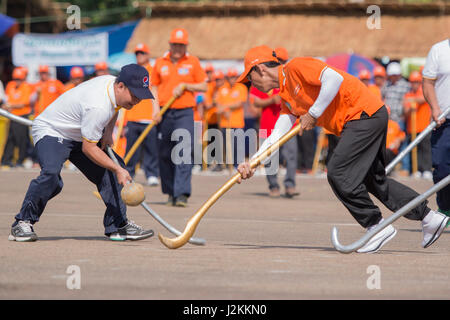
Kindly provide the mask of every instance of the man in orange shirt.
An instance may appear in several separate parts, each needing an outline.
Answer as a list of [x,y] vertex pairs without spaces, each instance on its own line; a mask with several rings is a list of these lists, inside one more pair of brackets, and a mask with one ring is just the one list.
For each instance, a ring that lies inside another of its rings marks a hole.
[[[20,68],[14,68],[12,76],[13,80],[8,83],[6,87],[5,93],[7,97],[7,102],[3,106],[6,110],[17,116],[20,116],[26,118],[31,114],[31,102],[34,91],[33,87],[25,81],[26,77],[26,72]],[[11,120],[10,124],[8,136],[2,160],[2,165],[11,167],[13,164],[14,148],[18,146],[19,154],[16,164],[16,166],[23,166],[23,162],[27,154],[27,149],[30,140],[29,135],[29,127]]]
[[67,91],[75,87],[80,84],[84,81],[84,77],[85,75],[83,69],[79,67],[72,67],[70,73],[71,80],[65,85],[65,91]]
[[382,98],[381,91],[379,87],[377,85],[369,83],[371,82],[372,76],[369,70],[365,69],[364,69],[359,72],[358,76],[361,81],[362,82],[368,87],[370,91],[374,94],[380,99]]
[[[134,177],[136,165],[140,161],[146,177],[147,185],[151,186],[155,186],[159,185],[159,172],[157,140],[157,129],[155,125],[148,134],[129,161],[126,167],[132,177]],[[126,154],[127,154],[146,127],[153,121],[157,121],[156,116],[160,108],[154,109],[151,99],[142,100],[142,101],[126,112],[125,116],[127,121],[126,130],[126,137],[127,141],[126,148]],[[134,49],[136,57],[137,63],[145,68],[151,77],[152,72],[152,68],[150,64],[150,50],[146,44],[140,43]]]
[[385,85],[386,79],[386,71],[384,67],[382,66],[376,66],[373,71],[374,81],[374,83],[379,89],[381,93],[381,88]]
[[108,66],[106,62],[102,61],[95,64],[95,76],[109,75]]
[[35,84],[35,88],[38,95],[37,101],[34,107],[34,117],[37,117],[41,113],[55,100],[63,93],[65,92],[65,88],[63,83],[56,79],[50,78],[49,67],[46,65],[39,66],[39,71],[40,81]]
[[[226,158],[227,164],[233,164],[236,168],[238,164],[245,159],[245,144],[239,145],[236,133],[237,128],[243,130],[245,124],[244,119],[244,105],[247,101],[248,95],[248,90],[246,86],[241,83],[237,83],[238,74],[235,69],[229,69],[226,76],[227,85],[223,85],[218,89],[217,100],[217,113],[220,120],[219,125],[222,130],[226,152],[231,158],[230,159]],[[231,146],[231,150],[228,150],[227,146]]]
[[[411,141],[412,123],[411,115],[413,108],[416,112],[416,121],[415,125],[417,134],[421,133],[431,122],[431,108],[425,100],[422,89],[422,77],[419,71],[412,71],[409,77],[409,81],[411,86],[411,91],[405,94],[403,101],[404,111],[406,119],[406,124],[408,137],[408,141]],[[418,169],[417,176],[420,177],[431,180],[432,176],[431,169],[432,169],[431,148],[431,133],[429,133],[417,146]]]
[[[282,100],[281,114],[270,137],[265,141],[255,156],[257,156],[290,130],[296,119],[300,118],[301,127],[300,132],[313,129],[316,125],[320,126],[341,137],[328,164],[328,181],[335,194],[361,226],[370,231],[383,220],[380,209],[375,205],[369,196],[369,191],[392,211],[396,211],[417,197],[418,193],[406,186],[386,176],[385,171],[386,159],[386,134],[388,119],[388,113],[382,101],[373,95],[363,83],[355,77],[343,71],[336,69],[317,59],[307,57],[294,59],[284,66],[279,64],[272,49],[266,46],[259,46],[249,50],[245,57],[245,70],[238,81],[251,81],[252,85],[265,92],[279,87]],[[446,223],[448,217],[427,207],[428,201],[424,201],[404,216],[409,219],[422,221],[423,238],[422,245],[425,249],[435,242],[443,231],[442,223]],[[364,246],[356,251],[363,253],[371,253],[376,252],[396,235],[396,229],[390,224],[374,236]],[[238,170],[244,180],[251,177],[255,170],[250,168],[250,164],[246,162],[239,165]]]
[[[193,108],[195,104],[195,92],[205,92],[207,88],[205,72],[201,66],[198,58],[187,53],[188,37],[187,31],[183,29],[174,29],[171,33],[169,43],[170,49],[164,56],[156,60],[151,76],[152,92],[157,93],[154,101],[161,106],[167,103],[173,95],[176,99],[170,109],[166,111],[158,127],[158,145],[162,191],[164,194],[168,194],[168,205],[185,207],[191,192],[191,173],[193,165],[193,145],[194,129]],[[172,132],[177,129],[183,129],[189,133],[190,141],[184,143],[190,145],[190,150],[184,149],[181,153],[176,155],[178,159],[172,159],[172,151],[178,142],[172,140]]]

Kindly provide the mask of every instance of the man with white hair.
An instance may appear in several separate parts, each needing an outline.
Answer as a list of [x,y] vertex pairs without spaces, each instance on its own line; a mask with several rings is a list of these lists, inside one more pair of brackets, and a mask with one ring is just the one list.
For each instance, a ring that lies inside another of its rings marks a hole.
[[[386,105],[390,107],[391,111],[390,118],[399,124],[400,128],[404,131],[406,130],[406,125],[403,110],[403,99],[406,93],[408,93],[411,89],[409,82],[404,79],[401,74],[401,65],[397,62],[391,62],[387,67],[386,73],[388,78],[382,90],[382,97]],[[409,173],[410,171],[410,155],[408,154],[402,159],[402,168]],[[404,149],[407,145],[407,141],[405,140],[400,148],[400,151]]]

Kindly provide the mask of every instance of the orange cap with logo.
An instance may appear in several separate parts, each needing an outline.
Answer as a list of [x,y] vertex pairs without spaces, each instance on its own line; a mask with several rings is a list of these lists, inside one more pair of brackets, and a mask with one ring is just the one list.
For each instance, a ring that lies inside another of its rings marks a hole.
[[283,47],[277,47],[279,48],[275,48],[275,50],[274,50],[276,54],[277,58],[281,59],[281,60],[285,61],[289,60],[289,56],[287,50]]
[[217,79],[223,79],[224,77],[224,73],[220,70],[216,70],[214,73],[214,77],[215,81]]
[[272,61],[279,62],[276,57],[276,53],[269,46],[263,45],[252,48],[245,53],[244,64],[245,70],[238,79],[237,82],[244,82],[242,83],[248,82],[247,76],[251,69],[255,66],[262,63]]
[[134,50],[134,53],[139,52],[143,52],[149,54],[150,52],[149,48],[146,44],[142,43],[138,43],[140,44],[137,44]]
[[72,78],[79,78],[84,77],[84,72],[82,68],[78,67],[73,67],[70,72],[71,79]]
[[49,68],[48,65],[40,65],[39,68],[39,73],[47,73],[49,72]]
[[170,38],[169,43],[175,43],[188,45],[188,34],[186,30],[182,28],[177,28],[172,31],[171,34]]
[[228,69],[227,73],[227,77],[234,77],[238,76],[238,71],[236,69],[232,68],[231,68],[229,69]]
[[207,63],[209,64],[206,64],[205,68],[205,72],[214,72],[214,68],[212,64],[211,63]]
[[107,70],[108,68],[108,66],[106,62],[102,61],[95,64],[95,69],[96,71],[103,70]]
[[373,71],[374,75],[374,77],[378,76],[382,77],[386,77],[386,72],[384,67],[382,66],[376,66]]
[[410,75],[409,76],[409,81],[412,82],[422,82],[422,77],[420,73],[421,72],[416,71],[412,71]]
[[371,75],[370,71],[366,70],[368,69],[364,69],[359,72],[358,76],[360,80],[369,80],[371,79]]
[[18,67],[13,70],[12,77],[15,80],[24,80],[26,78],[26,74],[25,70],[21,67]]

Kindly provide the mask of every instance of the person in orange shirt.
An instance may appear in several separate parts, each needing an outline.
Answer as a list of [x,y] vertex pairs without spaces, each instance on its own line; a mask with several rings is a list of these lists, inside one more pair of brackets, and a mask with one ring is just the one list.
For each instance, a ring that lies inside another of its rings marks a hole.
[[109,75],[110,74],[109,72],[107,63],[103,61],[102,61],[95,64],[95,76]]
[[[7,102],[3,106],[6,110],[17,116],[28,118],[32,112],[31,105],[32,96],[34,92],[33,86],[26,82],[26,74],[24,70],[20,68],[14,68],[12,75],[12,81],[9,82],[6,87],[5,93],[7,97]],[[22,166],[27,154],[27,149],[30,141],[29,134],[29,127],[14,121],[10,121],[8,136],[6,143],[2,160],[2,165],[4,166],[13,167],[14,148],[18,146],[19,153],[16,166]]]
[[84,81],[84,77],[85,75],[83,69],[79,67],[72,67],[70,73],[71,80],[65,85],[65,91],[67,91],[75,87],[80,84]]
[[[388,122],[386,141],[386,163],[388,164],[394,160],[398,153],[399,148],[406,136],[405,132],[401,129],[399,125],[396,121],[389,119]],[[386,107],[388,111],[388,114],[390,114],[390,109],[387,105]]]
[[384,67],[382,66],[376,66],[373,71],[374,81],[374,83],[379,89],[381,92],[381,89],[385,84],[387,76],[386,75],[386,71]]
[[[154,102],[160,106],[166,104],[173,95],[176,99],[169,109],[165,112],[158,127],[158,146],[162,192],[168,195],[167,205],[187,207],[187,201],[191,194],[191,179],[193,163],[194,138],[194,123],[193,108],[195,104],[195,92],[203,92],[207,91],[206,75],[198,58],[187,53],[188,34],[185,29],[178,28],[171,32],[169,43],[170,48],[168,52],[156,60],[151,76],[152,92],[156,94]],[[176,159],[172,159],[172,151],[179,141],[172,141],[172,132],[177,129],[183,129],[190,134],[190,142],[185,142],[191,147],[189,151],[185,149],[177,155]]]
[[359,72],[358,76],[361,81],[362,82],[368,87],[370,91],[374,94],[380,99],[382,98],[381,91],[379,87],[377,85],[370,83],[372,76],[369,70],[365,69],[364,69]]
[[[408,135],[407,140],[411,142],[411,136],[412,122],[411,115],[413,108],[416,112],[416,121],[415,125],[417,134],[421,133],[431,122],[431,109],[429,105],[425,100],[422,89],[422,78],[421,73],[417,71],[412,71],[409,77],[409,81],[411,86],[411,92],[406,93],[403,100],[404,112],[406,119],[407,133]],[[417,145],[418,171],[415,176],[431,180],[432,176],[431,169],[432,169],[431,146],[431,132]]]
[[[236,130],[239,129],[243,130],[245,125],[244,118],[244,105],[247,101],[248,97],[248,89],[244,84],[236,82],[238,75],[237,70],[232,68],[227,71],[226,81],[228,85],[223,85],[218,89],[217,100],[217,113],[220,119],[219,125],[222,130],[227,155],[232,157],[229,159],[225,159],[227,164],[233,164],[236,168],[238,164],[245,159],[245,146],[244,141],[239,141]],[[227,150],[229,145],[231,146],[231,150]]]
[[37,117],[41,113],[55,100],[62,94],[66,91],[63,83],[56,79],[50,78],[49,67],[46,65],[39,66],[39,71],[40,81],[35,84],[35,89],[38,95],[37,101],[34,107],[34,117]]
[[[253,86],[265,92],[279,87],[282,100],[281,113],[270,136],[255,155],[256,157],[286,134],[299,117],[301,126],[300,134],[318,125],[341,137],[328,164],[327,176],[332,190],[360,225],[370,231],[383,221],[381,211],[370,198],[369,191],[390,210],[396,211],[420,195],[410,188],[386,176],[385,172],[386,158],[386,137],[388,118],[388,113],[382,101],[371,93],[367,87],[357,78],[345,72],[330,66],[320,60],[308,57],[295,58],[285,65],[280,65],[272,49],[266,46],[251,48],[245,55],[245,71],[237,81],[242,82],[250,81]],[[422,221],[423,237],[422,246],[426,248],[435,242],[443,230],[439,224],[430,224],[438,214],[427,206],[428,201],[424,201],[404,215],[409,219]],[[396,230],[392,225],[388,225],[369,240],[364,246],[356,251],[360,253],[374,253],[395,236]],[[251,169],[249,162],[239,164],[238,171],[241,175],[239,180],[251,177],[256,169]]]
[[[147,185],[151,186],[155,186],[159,185],[159,167],[158,158],[157,135],[157,128],[155,125],[147,135],[139,147],[129,161],[126,167],[132,177],[135,177],[135,170],[136,166],[139,161],[146,177]],[[136,141],[149,124],[155,120],[160,108],[154,109],[151,99],[143,100],[131,109],[126,111],[125,118],[127,122],[126,127],[126,155]],[[150,64],[150,51],[147,45],[143,43],[140,43],[135,46],[134,52],[136,56],[137,63],[145,68],[148,72],[151,78],[152,68]]]

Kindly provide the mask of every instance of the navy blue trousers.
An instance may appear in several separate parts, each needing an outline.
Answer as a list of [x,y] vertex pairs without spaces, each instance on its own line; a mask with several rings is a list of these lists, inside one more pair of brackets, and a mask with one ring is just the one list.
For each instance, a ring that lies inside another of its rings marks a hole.
[[[187,108],[185,109],[171,109],[167,110],[158,126],[158,143],[159,163],[162,192],[176,198],[182,195],[191,196],[191,182],[193,162],[193,149],[194,131],[193,108]],[[176,129],[184,129],[177,133],[188,139],[188,141],[172,141],[172,135]],[[172,152],[179,142],[189,147],[179,152],[174,152],[174,159],[172,159]],[[187,157],[189,161],[178,161]],[[184,155],[185,151],[189,155]]]
[[[47,202],[61,192],[63,186],[63,182],[60,173],[63,165],[66,160],[70,160],[91,182],[95,184],[106,206],[103,223],[105,228],[105,234],[116,232],[118,228],[126,224],[127,220],[126,213],[126,207],[121,198],[120,192],[122,187],[117,181],[115,174],[91,161],[82,151],[82,143],[49,136],[46,136],[37,142],[35,149],[41,168],[40,175],[31,181],[20,211],[15,217],[16,220],[28,220],[33,224],[37,222],[45,209]],[[123,159],[116,155],[122,167],[124,167]]]
[[[159,177],[158,153],[157,140],[157,127],[153,127],[148,134],[127,164],[126,168],[133,178],[135,175],[135,169],[137,164],[141,159],[141,165],[148,179],[150,176]],[[127,129],[126,138],[127,140],[126,155],[147,126],[146,124],[135,122],[127,122]]]
[[[450,121],[448,118],[445,123],[438,128],[433,130],[431,138],[432,152],[433,178],[434,183],[436,184],[450,174]],[[446,211],[450,209],[450,184],[437,193],[437,198],[436,200],[439,208]]]

